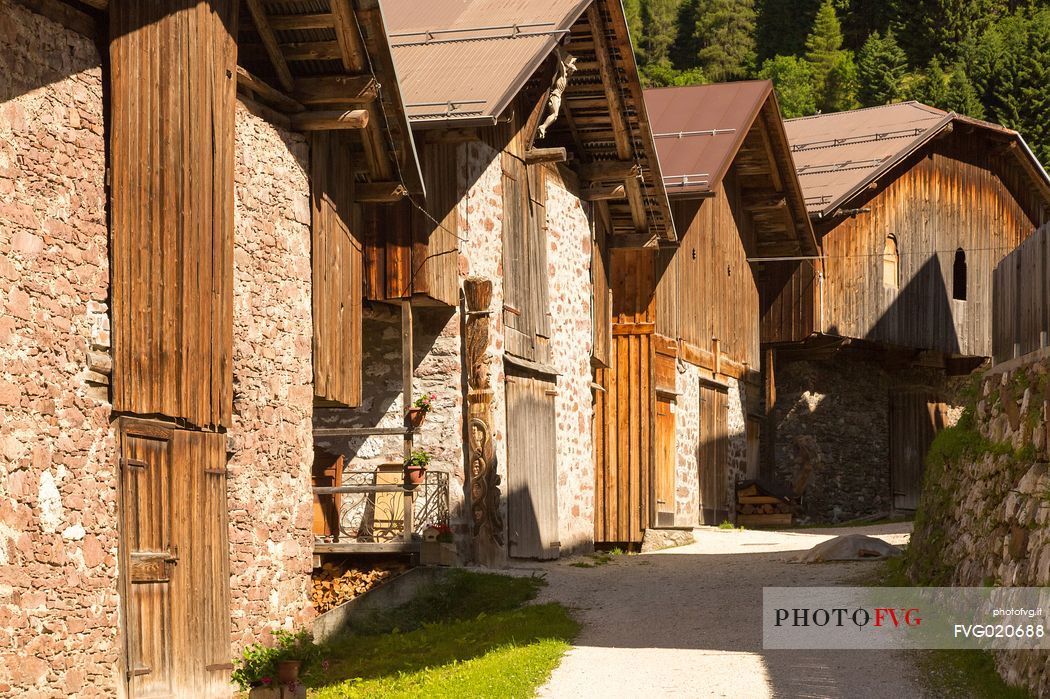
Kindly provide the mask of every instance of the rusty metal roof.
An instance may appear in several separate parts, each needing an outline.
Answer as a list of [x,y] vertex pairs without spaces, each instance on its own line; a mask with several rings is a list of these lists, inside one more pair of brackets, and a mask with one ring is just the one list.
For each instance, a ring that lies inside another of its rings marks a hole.
[[414,122],[457,123],[461,125],[493,123],[593,0],[450,0],[421,2],[417,0],[383,0],[383,10],[409,119]]
[[670,195],[710,192],[715,188],[727,171],[755,119],[772,92],[772,84],[768,81],[743,81],[696,86],[647,89],[645,93],[645,103],[652,127],[664,182]]
[[915,149],[952,120],[953,114],[912,101],[850,111],[817,115],[788,120],[786,126],[797,171],[803,187],[807,210],[814,214],[828,215],[869,182],[873,176]]

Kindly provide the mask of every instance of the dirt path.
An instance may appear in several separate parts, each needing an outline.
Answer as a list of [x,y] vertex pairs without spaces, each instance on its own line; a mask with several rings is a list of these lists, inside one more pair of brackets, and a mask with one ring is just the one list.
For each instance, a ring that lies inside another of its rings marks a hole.
[[[890,651],[764,651],[760,623],[763,585],[815,586],[845,584],[871,570],[871,563],[791,564],[786,559],[844,530],[813,530],[798,532],[727,531],[706,529],[697,531],[697,544],[652,554],[616,557],[608,564],[593,568],[572,567],[571,563],[590,559],[573,559],[540,566],[550,581],[540,601],[556,600],[575,609],[583,627],[576,644],[538,695],[545,697],[751,697],[873,698],[902,699],[925,696],[910,658]],[[875,535],[896,544],[907,540],[910,524],[848,529]]]

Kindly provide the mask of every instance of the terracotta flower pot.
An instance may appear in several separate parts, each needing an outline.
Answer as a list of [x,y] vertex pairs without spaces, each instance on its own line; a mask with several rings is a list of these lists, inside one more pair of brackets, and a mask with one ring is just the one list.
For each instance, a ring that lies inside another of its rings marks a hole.
[[409,425],[413,428],[419,428],[424,423],[426,415],[428,411],[422,408],[414,407],[409,409],[407,418]]
[[284,660],[277,663],[277,676],[279,684],[287,685],[297,682],[301,665],[301,661],[295,660]]
[[406,479],[408,483],[414,486],[418,486],[424,482],[427,468],[423,466],[410,465],[406,465],[405,469]]

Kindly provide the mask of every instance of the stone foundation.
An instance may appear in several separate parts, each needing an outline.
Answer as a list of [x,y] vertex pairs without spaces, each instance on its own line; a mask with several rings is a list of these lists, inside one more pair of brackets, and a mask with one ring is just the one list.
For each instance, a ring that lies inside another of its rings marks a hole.
[[[1047,422],[1050,406],[1050,358],[1035,356],[1010,363],[985,375],[958,426],[941,434],[931,450],[915,529],[907,555],[908,569],[915,582],[938,585],[1050,587],[1050,471],[1047,464]],[[1050,652],[1044,651],[996,652],[997,667],[1009,684],[1026,687],[1035,697],[1050,695]]]
[[231,607],[235,652],[244,644],[268,638],[270,628],[298,629],[313,615],[308,598],[312,565],[312,499],[310,472],[313,456],[311,416],[313,408],[311,349],[312,345],[310,245],[311,241],[307,143],[302,135],[281,130],[238,104],[236,126],[233,376],[234,400],[233,424],[229,432],[230,458],[228,483],[231,580]]
[[892,505],[889,477],[889,407],[891,390],[923,386],[949,400],[949,424],[953,424],[961,412],[954,397],[966,379],[948,379],[941,370],[918,368],[890,372],[876,364],[840,356],[833,360],[791,362],[777,366],[777,400],[775,408],[775,482],[787,486],[793,483],[800,467],[799,438],[811,438],[817,447],[818,459],[810,476],[803,501],[802,517],[813,521],[838,522],[890,512]]
[[9,0],[0,0],[0,485],[0,695],[26,697],[64,696],[91,697],[113,696],[120,681],[117,580],[117,475],[108,399],[109,331],[106,313],[109,281],[106,226],[102,72],[94,39],[75,34]]

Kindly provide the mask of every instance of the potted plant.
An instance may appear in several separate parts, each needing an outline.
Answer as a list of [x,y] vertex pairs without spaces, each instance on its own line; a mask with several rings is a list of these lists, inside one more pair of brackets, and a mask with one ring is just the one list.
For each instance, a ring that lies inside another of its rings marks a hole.
[[431,393],[419,396],[409,409],[407,418],[409,423],[412,428],[418,428],[423,424],[426,414],[431,410],[433,402],[436,398],[436,394]]
[[320,649],[313,641],[309,631],[294,633],[283,630],[272,631],[275,641],[272,646],[259,643],[250,645],[244,649],[241,658],[235,659],[232,679],[241,689],[250,691],[249,696],[255,699],[280,696],[280,685],[295,689],[298,684],[299,677],[319,655]]
[[406,481],[413,486],[421,485],[424,481],[428,466],[431,460],[429,453],[423,450],[417,450],[412,452],[411,457],[405,462],[405,469]]

